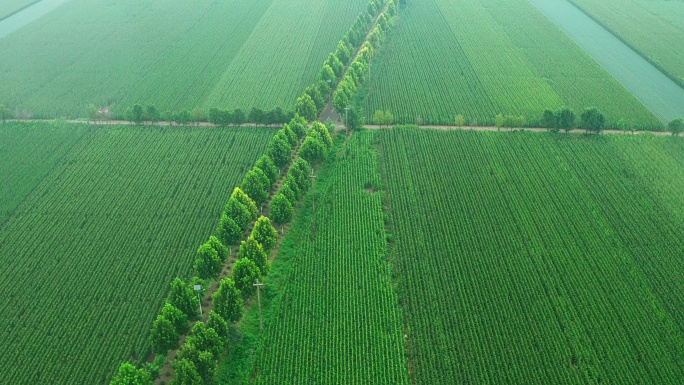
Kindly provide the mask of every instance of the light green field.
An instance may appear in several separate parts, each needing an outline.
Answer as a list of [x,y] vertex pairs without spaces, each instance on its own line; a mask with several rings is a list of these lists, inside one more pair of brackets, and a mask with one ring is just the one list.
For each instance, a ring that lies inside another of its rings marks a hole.
[[10,14],[36,1],[37,0],[3,0],[0,4],[0,20],[4,18]]
[[277,107],[292,110],[296,98],[316,77],[322,63],[367,3],[362,0],[340,2],[329,0],[313,2],[302,0],[246,0],[224,1],[202,0],[170,3],[162,0],[126,0],[115,2],[71,0],[37,21],[26,26],[0,40],[0,101],[13,109],[20,107],[35,117],[84,116],[88,105],[109,106],[117,115],[135,103],[156,105],[160,111],[215,107],[228,109],[257,107],[269,110]]
[[575,384],[600,383],[623,384],[678,384],[684,376],[684,275],[684,241],[680,235],[684,230],[684,140],[669,137],[564,135],[403,129],[378,132],[375,140],[379,142],[380,166],[387,187],[390,227],[393,238],[390,254],[408,336],[409,358],[414,384],[494,383]]
[[463,114],[467,122],[493,126],[495,114],[524,115],[528,125],[536,125],[544,110],[568,106],[579,112],[590,106],[596,106],[606,114],[609,124],[614,126],[621,117],[640,127],[659,128],[663,124],[633,96],[526,0],[482,0],[472,1],[416,0],[401,9],[399,20],[371,71],[366,99],[362,105],[368,115],[379,109],[391,111],[397,122],[415,122],[419,118],[429,124],[453,124],[456,114]]
[[[259,333],[257,309],[254,302],[240,325],[239,336],[234,336],[219,373],[218,384],[243,384],[251,378],[258,384],[409,384],[403,326],[396,296],[392,286],[390,267],[387,256],[383,208],[384,192],[374,190],[381,188],[377,166],[377,155],[369,135],[355,137],[334,151],[338,154],[335,162],[319,170],[314,188],[316,213],[311,215],[312,206],[311,192],[302,201],[298,213],[267,278],[264,292],[265,332]],[[254,361],[250,360],[250,349],[254,349]]]
[[[146,359],[149,352],[148,333],[175,276],[190,276],[197,248],[215,229],[221,210],[233,188],[263,152],[274,131],[266,129],[215,129],[183,128],[54,126],[42,124],[0,125],[1,141],[16,147],[7,158],[0,150],[0,176],[11,175],[3,189],[3,204],[11,214],[0,230],[0,273],[6,284],[0,286],[0,376],[14,384],[107,384],[122,361]],[[39,155],[43,148],[49,150],[50,156]],[[5,197],[9,197],[10,207],[4,203]],[[23,175],[29,180],[18,184]]]
[[577,5],[650,60],[658,65],[684,86],[684,29],[684,1],[660,0],[571,0]]

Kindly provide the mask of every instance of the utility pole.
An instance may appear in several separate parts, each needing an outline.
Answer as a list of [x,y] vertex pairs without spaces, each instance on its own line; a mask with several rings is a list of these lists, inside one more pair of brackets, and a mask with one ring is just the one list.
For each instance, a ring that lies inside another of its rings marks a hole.
[[311,184],[312,192],[312,210],[314,214],[315,212],[315,192],[313,186],[314,188],[314,181],[316,177],[314,173],[313,168],[310,177],[312,180],[312,186]]
[[345,126],[347,133],[348,131],[348,115],[349,107],[345,107]]
[[262,285],[263,287],[263,283],[260,283],[258,279],[257,279],[256,283],[255,283],[252,285],[257,287],[257,293],[259,310],[260,322],[260,328],[263,332],[263,323],[262,312],[260,296],[260,290]]

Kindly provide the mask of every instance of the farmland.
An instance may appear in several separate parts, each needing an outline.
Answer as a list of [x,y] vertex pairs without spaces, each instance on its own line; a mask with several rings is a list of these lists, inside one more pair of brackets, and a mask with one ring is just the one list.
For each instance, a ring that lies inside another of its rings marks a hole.
[[[231,351],[221,371],[220,383],[238,384],[256,374],[255,383],[264,384],[340,383],[349,384],[409,384],[400,308],[393,290],[387,258],[383,214],[383,192],[377,168],[377,156],[369,136],[355,136],[337,150],[337,160],[320,170],[314,189],[316,212],[312,216],[312,197],[306,197],[272,267],[273,272],[266,279],[265,330],[255,346],[250,335],[259,335],[256,306],[252,307],[239,327],[245,341],[231,345]],[[249,348],[255,348],[254,363],[249,360]],[[236,363],[244,360],[237,374]]]
[[[155,104],[160,111],[218,107],[227,109],[256,107],[268,110],[278,106],[289,111],[303,89],[315,80],[317,72],[330,51],[366,4],[363,0],[339,2],[328,0],[313,3],[301,0],[240,0],[227,2],[206,0],[178,3],[171,6],[164,0],[123,0],[115,3],[84,0],[71,0],[35,22],[0,39],[0,102],[34,117],[84,117],[88,106],[109,107],[117,116],[135,103]],[[30,42],[41,41],[39,47]]]
[[655,128],[663,126],[643,105],[526,0],[479,0],[471,2],[436,0],[417,0],[402,9],[400,18],[375,64],[368,82],[365,99],[360,102],[367,114],[380,109],[390,111],[398,122],[415,122],[453,124],[455,115],[462,114],[470,124],[492,125],[496,114],[523,115],[529,125],[536,125],[544,109],[568,106],[579,112],[589,106],[596,106],[606,114],[609,125],[615,125],[620,118],[638,126]]
[[[12,175],[10,188],[3,186],[3,198],[9,196],[11,215],[0,230],[0,271],[5,283],[0,289],[0,376],[16,383],[107,383],[121,361],[133,359],[144,359],[149,352],[147,340],[150,326],[168,292],[170,281],[176,276],[189,276],[196,249],[213,231],[219,219],[221,210],[233,188],[262,153],[274,132],[268,129],[202,129],[116,126],[110,128],[15,124],[0,126],[2,142],[17,148],[6,157],[4,146],[0,175]],[[17,183],[19,173],[36,173],[27,182]],[[49,150],[47,155],[41,155],[36,146]]]
[[681,84],[684,84],[684,63],[682,59],[684,55],[684,3],[680,1],[654,0],[612,0],[604,1],[582,0],[571,1],[599,21],[606,27],[668,73]]
[[684,231],[682,207],[684,203],[684,143],[669,138],[643,137],[579,137],[521,133],[442,132],[402,129],[378,133],[380,164],[389,200],[390,230],[394,236],[389,257],[396,271],[399,297],[408,331],[409,359],[415,384],[460,383],[677,383],[684,375],[684,303],[682,279],[684,242],[678,235]]

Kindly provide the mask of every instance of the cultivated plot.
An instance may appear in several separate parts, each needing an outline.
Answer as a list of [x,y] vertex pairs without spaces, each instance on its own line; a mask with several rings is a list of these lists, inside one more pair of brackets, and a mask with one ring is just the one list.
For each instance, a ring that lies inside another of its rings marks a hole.
[[[56,142],[70,142],[65,137],[76,136],[77,143],[46,173],[54,162],[52,158],[29,160],[47,164],[36,168],[46,176],[37,183],[27,176],[34,189],[27,195],[25,189],[15,189],[16,194],[25,196],[0,231],[0,273],[7,284],[0,286],[0,376],[18,384],[51,384],[58,383],[107,384],[122,361],[147,359],[150,347],[147,339],[152,322],[169,290],[169,284],[174,277],[190,275],[197,248],[214,230],[224,205],[233,188],[262,153],[273,134],[273,130],[160,128],[125,126],[76,130],[72,127],[47,127],[46,134]],[[46,140],[34,136],[34,126],[14,127],[2,137],[16,136],[10,141],[29,153]],[[36,169],[16,166],[15,172],[30,172]]]
[[684,241],[678,236],[684,229],[682,184],[684,180],[684,141],[666,137],[616,136],[604,137],[460,131],[425,131],[416,129],[376,132],[379,143],[380,163],[387,186],[391,231],[394,235],[391,253],[408,335],[409,359],[414,384],[474,383],[627,383],[676,384],[684,375],[684,270]]
[[461,114],[470,124],[493,125],[496,114],[523,116],[528,125],[536,125],[544,110],[568,106],[579,112],[594,105],[606,113],[609,125],[615,125],[621,119],[641,127],[657,128],[662,126],[661,122],[624,88],[526,0],[482,0],[472,1],[416,0],[401,9],[399,20],[371,71],[366,99],[363,105],[367,116],[377,110],[389,110],[399,122],[439,124],[454,124],[454,116]]

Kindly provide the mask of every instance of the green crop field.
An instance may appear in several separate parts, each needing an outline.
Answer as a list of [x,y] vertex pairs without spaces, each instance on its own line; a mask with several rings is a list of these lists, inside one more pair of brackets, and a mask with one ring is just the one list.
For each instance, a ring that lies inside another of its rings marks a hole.
[[229,109],[259,107],[267,110],[278,106],[289,111],[305,87],[314,81],[323,62],[366,4],[364,0],[345,1],[259,0],[216,1],[206,0],[170,4],[162,0],[123,0],[116,3],[86,0],[71,0],[40,19],[0,39],[0,101],[14,110],[18,108],[35,117],[85,117],[87,106],[108,107],[117,115],[135,103],[155,104],[160,111],[215,107]]
[[35,2],[37,0],[3,0],[0,6],[0,20],[20,9],[30,4]]
[[370,136],[355,136],[338,150],[335,163],[319,172],[315,187],[315,215],[311,215],[312,198],[310,193],[305,199],[293,227],[286,237],[273,267],[273,273],[266,279],[266,293],[270,298],[266,304],[265,330],[256,347],[254,363],[243,357],[242,367],[236,368],[241,352],[249,358],[249,335],[258,334],[258,315],[255,319],[256,305],[250,309],[240,329],[246,336],[241,345],[231,347],[233,351],[226,359],[219,382],[225,384],[240,383],[254,375],[257,384],[409,384],[401,313],[393,288],[387,259],[383,212],[384,192],[375,190],[381,188],[377,165],[377,155]]
[[147,338],[152,322],[169,290],[169,283],[176,276],[190,275],[197,247],[212,233],[219,219],[221,210],[233,188],[262,153],[274,132],[268,129],[212,129],[184,128],[56,126],[41,123],[0,125],[0,173],[3,177],[2,202],[6,220],[0,231],[0,273],[4,283],[0,288],[0,375],[15,384],[101,384],[110,380],[120,362],[132,359],[144,359],[149,352]]
[[604,112],[611,126],[621,118],[641,127],[661,127],[661,123],[624,88],[526,0],[482,0],[472,1],[416,0],[401,9],[399,20],[371,71],[364,100],[360,102],[369,117],[375,110],[389,110],[398,122],[416,122],[418,118],[428,124],[454,124],[454,117],[461,113],[469,123],[493,125],[496,114],[524,116],[529,126],[537,124],[544,110],[568,106],[579,112],[590,106],[596,106]]
[[650,60],[655,63],[681,84],[684,84],[684,19],[684,2],[680,1],[658,0],[571,0],[578,6]]
[[414,384],[472,383],[621,383],[677,384],[684,376],[684,265],[684,241],[680,235],[684,230],[684,142],[673,138],[644,136],[554,136],[549,134],[453,132],[402,129],[377,133],[381,168],[388,195],[390,230],[394,236],[390,252],[408,336],[409,358]]

